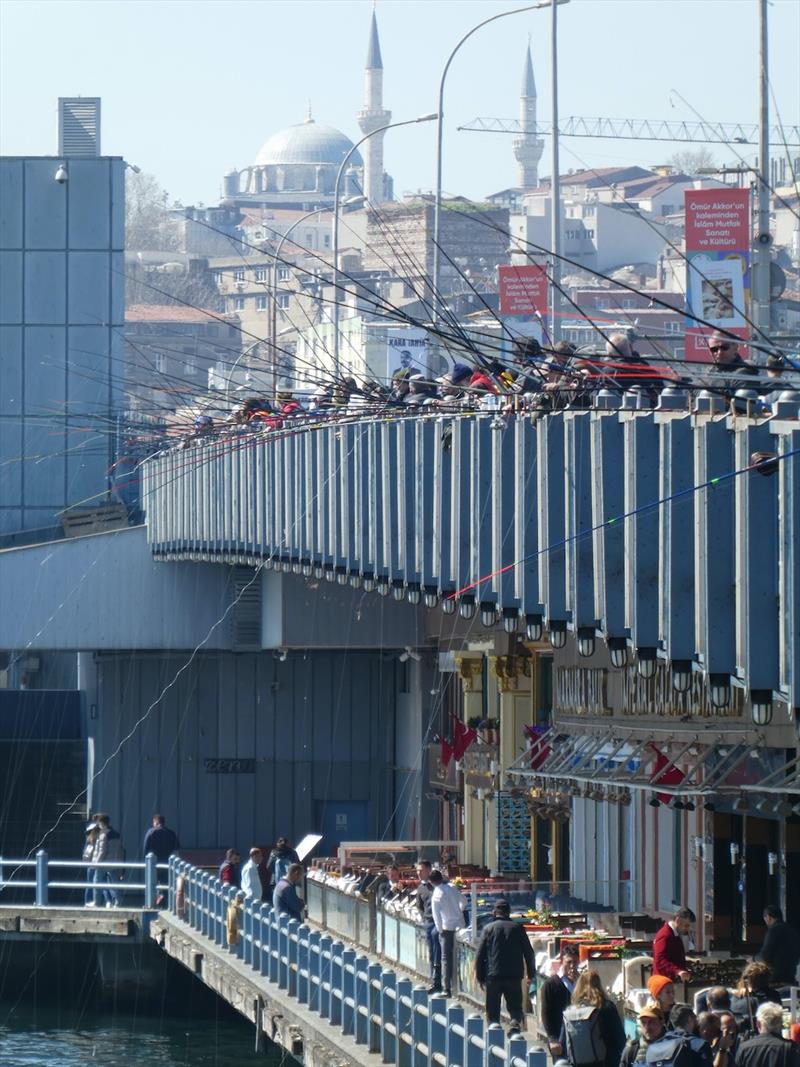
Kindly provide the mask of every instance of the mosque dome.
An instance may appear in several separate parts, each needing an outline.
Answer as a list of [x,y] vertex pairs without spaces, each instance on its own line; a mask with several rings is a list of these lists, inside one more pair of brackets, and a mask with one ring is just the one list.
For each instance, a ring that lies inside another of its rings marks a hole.
[[[308,165],[331,164],[339,166],[354,143],[345,135],[335,128],[317,123],[310,117],[303,122],[289,127],[272,135],[262,146],[255,160],[255,166],[288,165]],[[362,159],[356,151],[351,158],[352,164],[362,166]]]

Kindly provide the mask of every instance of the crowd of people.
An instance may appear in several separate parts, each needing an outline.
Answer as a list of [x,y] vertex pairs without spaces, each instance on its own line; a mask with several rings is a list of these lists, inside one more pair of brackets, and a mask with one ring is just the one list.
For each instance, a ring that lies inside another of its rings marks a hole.
[[791,368],[781,356],[771,354],[763,367],[744,360],[735,341],[717,333],[708,338],[710,364],[697,364],[692,376],[677,371],[670,363],[641,356],[625,334],[615,334],[608,338],[603,354],[580,353],[572,343],[561,341],[546,352],[534,338],[519,342],[508,361],[475,356],[475,362],[455,362],[447,373],[432,379],[421,369],[405,365],[394,372],[390,383],[347,377],[318,386],[310,396],[281,389],[273,397],[251,396],[236,407],[227,419],[216,419],[209,413],[197,414],[192,431],[183,444],[221,432],[277,430],[297,422],[346,417],[464,411],[543,411],[590,408],[595,394],[601,389],[620,394],[634,390],[640,395],[639,406],[654,407],[664,387],[707,389],[730,402],[737,391],[744,389],[757,393],[755,412],[769,413],[783,391],[785,372]]
[[243,901],[270,902],[279,915],[285,914],[299,921],[303,918],[305,905],[296,888],[302,881],[304,870],[297,853],[290,845],[287,837],[280,837],[265,859],[264,850],[258,846],[250,848],[247,861],[242,866],[240,852],[234,848],[228,849],[218,872],[219,881],[238,890]]

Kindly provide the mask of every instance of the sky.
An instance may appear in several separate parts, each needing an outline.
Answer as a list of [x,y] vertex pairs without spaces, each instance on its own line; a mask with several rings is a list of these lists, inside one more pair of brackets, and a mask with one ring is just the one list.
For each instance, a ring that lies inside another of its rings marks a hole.
[[[315,118],[358,139],[355,114],[360,107],[372,0],[0,0],[0,153],[6,155],[54,155],[57,150],[57,99],[60,94],[102,97],[102,152],[123,157],[157,177],[172,199],[186,204],[217,202],[224,172],[252,164],[261,144],[275,131],[303,120],[309,101]],[[758,0],[571,0],[559,8],[559,109],[562,116],[757,122]],[[444,190],[477,198],[517,183],[510,135],[458,131],[457,127],[479,116],[516,118],[526,44],[530,38],[542,120],[550,115],[550,15],[547,10],[513,14],[477,31],[458,53],[448,73],[444,113]],[[396,121],[435,111],[442,66],[460,37],[481,20],[516,6],[503,0],[379,0],[376,6],[384,65],[384,102]],[[800,3],[796,0],[770,0],[770,79],[777,108],[785,125],[800,123]],[[395,179],[395,195],[434,186],[435,123],[389,131],[385,143],[385,166]],[[656,164],[686,146],[663,143],[561,138],[561,171],[614,164]],[[730,149],[711,146],[718,163],[736,162]],[[550,173],[548,140],[539,174]]]

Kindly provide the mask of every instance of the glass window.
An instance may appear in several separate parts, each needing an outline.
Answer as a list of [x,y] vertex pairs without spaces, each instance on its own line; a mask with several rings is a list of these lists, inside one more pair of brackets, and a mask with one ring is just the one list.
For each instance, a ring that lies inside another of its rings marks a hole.
[[256,310],[263,311],[267,309],[267,296],[256,296]]
[[277,280],[282,281],[288,280],[289,276],[289,268],[286,266],[279,266],[277,272]]
[[234,310],[239,311],[244,310],[245,304],[245,300],[241,297],[237,297],[234,301]]
[[290,293],[279,293],[277,297],[277,301],[279,309],[288,309],[290,302]]
[[267,270],[264,266],[256,269],[255,274],[255,281],[265,281],[267,277]]
[[166,370],[166,357],[163,353],[157,352],[154,357],[154,366],[157,373],[164,373]]
[[184,365],[184,373],[188,376],[194,376],[196,373],[196,364],[193,355],[186,358]]
[[242,268],[234,272],[234,278],[236,282],[245,282],[245,272]]

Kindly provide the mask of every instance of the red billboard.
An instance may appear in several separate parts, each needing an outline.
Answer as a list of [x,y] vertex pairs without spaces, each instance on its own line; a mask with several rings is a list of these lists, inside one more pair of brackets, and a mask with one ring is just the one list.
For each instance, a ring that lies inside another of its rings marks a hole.
[[685,346],[685,357],[690,360],[706,360],[710,359],[704,336],[719,328],[745,340],[749,337],[750,261],[750,190],[738,188],[717,188],[701,190],[687,190],[685,194],[686,301],[687,311]]
[[499,280],[500,310],[502,315],[519,315],[532,316],[537,314],[546,315],[548,307],[548,280],[545,268],[537,263],[526,265],[503,265],[499,267]]

